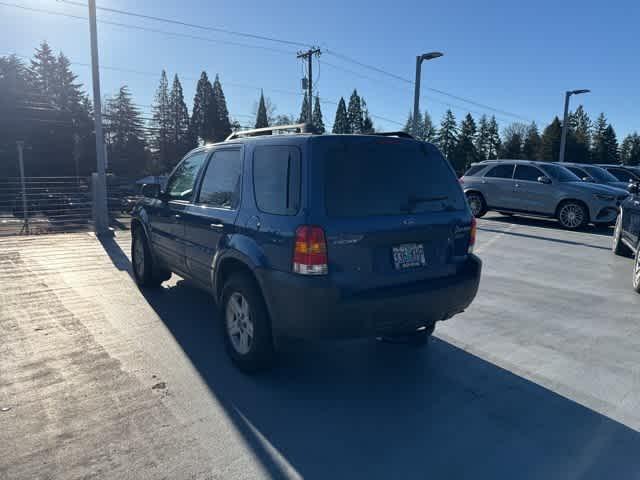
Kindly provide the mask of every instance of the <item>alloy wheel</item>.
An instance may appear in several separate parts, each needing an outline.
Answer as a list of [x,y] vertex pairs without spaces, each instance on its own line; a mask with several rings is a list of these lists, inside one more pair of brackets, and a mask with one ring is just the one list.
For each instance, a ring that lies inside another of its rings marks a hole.
[[140,235],[136,235],[134,243],[133,256],[134,267],[136,271],[138,278],[143,278],[145,273],[145,259],[144,240]]
[[580,205],[573,203],[568,203],[563,206],[560,211],[559,216],[561,224],[567,228],[574,229],[580,227],[583,223],[585,219],[585,214],[584,210]]
[[479,196],[475,194],[472,194],[468,196],[468,203],[472,213],[475,216],[479,215],[482,210],[483,206],[482,204],[482,200]]
[[254,326],[251,317],[250,307],[244,296],[238,292],[234,292],[229,298],[226,307],[226,326],[228,335],[231,343],[235,351],[241,355],[245,355],[249,353],[253,345],[254,333]]

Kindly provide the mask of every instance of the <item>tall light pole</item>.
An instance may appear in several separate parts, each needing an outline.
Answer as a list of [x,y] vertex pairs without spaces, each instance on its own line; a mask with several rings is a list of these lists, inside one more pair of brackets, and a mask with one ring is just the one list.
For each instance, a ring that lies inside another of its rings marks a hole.
[[591,92],[587,89],[578,89],[580,90],[566,91],[565,96],[564,111],[564,115],[562,127],[561,143],[560,148],[559,158],[559,162],[565,162],[566,139],[568,127],[568,122],[569,102],[571,95],[576,95]]
[[412,128],[414,135],[418,130],[419,106],[420,91],[421,71],[421,65],[423,61],[437,58],[443,56],[443,53],[439,52],[429,52],[416,57],[416,74],[414,94],[413,122]]
[[102,123],[99,66],[98,48],[97,41],[96,10],[96,4],[95,0],[88,0],[91,50],[94,112],[96,149],[97,171],[96,180],[93,185],[94,193],[94,227],[96,234],[100,235],[109,233],[108,224],[108,219],[106,187],[104,137]]

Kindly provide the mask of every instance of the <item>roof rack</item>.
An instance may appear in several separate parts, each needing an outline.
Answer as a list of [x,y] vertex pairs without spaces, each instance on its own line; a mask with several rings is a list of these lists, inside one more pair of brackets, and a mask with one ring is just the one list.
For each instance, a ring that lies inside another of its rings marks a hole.
[[408,133],[401,131],[397,131],[393,132],[375,132],[371,135],[390,137],[396,137],[414,139],[414,137]]
[[231,133],[225,140],[226,141],[232,140],[237,138],[258,136],[273,135],[273,132],[282,132],[290,130],[297,130],[297,133],[315,133],[313,125],[306,123],[301,123],[299,124],[283,125],[240,131]]

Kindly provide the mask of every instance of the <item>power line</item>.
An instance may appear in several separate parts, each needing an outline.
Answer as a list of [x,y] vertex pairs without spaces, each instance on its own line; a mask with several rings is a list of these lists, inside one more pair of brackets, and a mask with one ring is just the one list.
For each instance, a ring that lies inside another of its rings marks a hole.
[[[531,121],[531,120],[518,114],[495,108],[479,102],[435,88],[427,87],[427,90],[474,105],[478,107],[508,116],[520,119],[520,120]],[[332,50],[326,50],[326,53],[332,55],[345,61],[353,63],[360,66],[403,82],[410,85],[414,85],[415,82],[409,79],[400,76],[383,69],[364,63],[342,54],[340,54]]]
[[[98,23],[128,29],[137,30],[184,38],[221,44],[230,45],[273,52],[285,55],[290,55],[295,52],[272,47],[248,44],[226,40],[215,39],[189,34],[141,26],[137,25],[111,21],[107,20],[97,20]],[[69,18],[78,20],[87,21],[88,17],[38,8],[29,7],[0,1],[0,5],[38,13]]]
[[[97,6],[97,10],[109,12],[133,17],[162,22],[193,28],[249,38],[263,40],[300,47],[308,47],[309,45],[305,43],[266,36],[231,30],[218,27],[214,27],[196,24],[177,20],[148,15],[112,8]],[[86,8],[87,4],[71,0],[55,0],[58,2]]]

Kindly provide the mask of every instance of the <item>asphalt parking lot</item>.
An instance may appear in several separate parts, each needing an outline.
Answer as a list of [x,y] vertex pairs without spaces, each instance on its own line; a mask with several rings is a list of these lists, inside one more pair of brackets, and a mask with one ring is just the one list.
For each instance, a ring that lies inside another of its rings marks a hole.
[[631,262],[610,253],[610,231],[565,232],[547,221],[489,215],[480,221],[477,252],[485,263],[479,295],[467,312],[439,325],[428,349],[419,350],[367,340],[333,343],[294,343],[287,346],[275,371],[256,377],[243,376],[230,365],[223,349],[212,299],[175,276],[160,290],[140,292],[129,276],[129,236],[124,232],[102,243],[87,233],[2,238],[0,249],[0,479],[75,478],[143,479],[294,478],[570,478],[640,478],[640,296],[631,291]]

